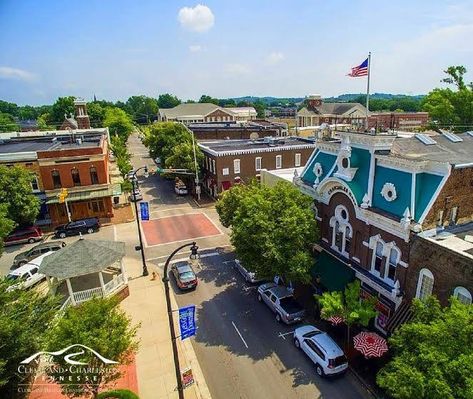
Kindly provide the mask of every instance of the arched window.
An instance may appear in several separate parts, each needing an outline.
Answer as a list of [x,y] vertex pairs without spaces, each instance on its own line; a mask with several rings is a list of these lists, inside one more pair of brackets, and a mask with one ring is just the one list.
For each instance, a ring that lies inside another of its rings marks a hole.
[[53,186],[55,189],[62,188],[60,175],[58,170],[53,170],[52,172],[51,170],[51,175],[53,183]]
[[470,292],[465,288],[461,286],[457,286],[454,290],[453,296],[459,300],[462,304],[468,305],[472,304],[472,296]]
[[336,207],[334,216],[330,220],[330,225],[333,229],[332,238],[332,248],[346,257],[349,257],[350,247],[351,249],[352,227],[348,222],[349,216],[347,209],[344,206],[340,205]]
[[80,186],[81,184],[79,172],[77,168],[73,168],[71,171],[72,179],[74,186]]
[[390,252],[389,261],[386,268],[385,278],[390,280],[394,282],[395,278],[396,268],[400,258],[400,252],[397,248],[393,247]]
[[90,166],[90,174],[91,184],[99,184],[97,171],[96,167],[92,166],[91,168]]
[[345,228],[345,249],[344,247],[345,252],[349,254],[350,253],[351,245],[351,230],[348,225]]
[[384,246],[383,243],[378,241],[376,245],[376,249],[374,255],[374,270],[375,274],[379,277],[381,277],[381,271],[382,267],[383,259]]
[[416,297],[422,300],[427,298],[428,296],[432,295],[434,283],[434,277],[430,270],[424,268],[420,270],[416,293]]

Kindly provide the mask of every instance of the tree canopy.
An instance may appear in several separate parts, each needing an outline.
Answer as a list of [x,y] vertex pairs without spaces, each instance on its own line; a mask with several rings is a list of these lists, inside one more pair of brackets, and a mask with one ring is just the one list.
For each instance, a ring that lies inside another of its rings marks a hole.
[[172,108],[180,104],[181,104],[181,100],[179,99],[175,96],[168,93],[163,94],[159,95],[157,102],[159,108]]
[[142,95],[138,96],[132,96],[127,100],[126,105],[134,121],[139,122],[148,122],[153,120],[156,118],[158,110],[158,101],[154,98],[149,97]]
[[26,225],[31,224],[35,221],[40,209],[40,202],[37,196],[32,193],[32,184],[33,176],[29,170],[19,166],[8,167],[4,166],[0,166],[0,204],[6,204],[8,218],[20,225]]
[[15,222],[12,220],[8,218],[8,205],[4,203],[0,204],[0,256],[3,252],[3,242],[4,238],[8,236],[9,233],[13,230],[15,226]]
[[103,124],[106,127],[108,127],[111,135],[118,135],[122,140],[126,141],[133,130],[134,126],[131,119],[128,114],[124,111],[116,107],[108,107],[106,109]]
[[14,117],[9,114],[5,113],[0,113],[0,132],[7,132],[18,131],[19,127],[14,118]]
[[414,317],[412,321],[404,324],[396,331],[388,341],[393,352],[393,359],[377,374],[377,382],[392,397],[396,399],[473,399],[473,306],[460,303],[457,299],[452,298],[450,306],[442,308],[436,298],[431,297],[424,301],[415,300],[413,305]]
[[465,84],[464,76],[468,70],[463,66],[450,66],[443,72],[448,76],[441,81],[454,86],[456,90],[449,88],[435,88],[424,98],[422,106],[425,111],[429,112],[430,117],[433,122],[434,127],[446,128],[450,128],[455,131],[460,132],[473,129],[473,83]]
[[50,118],[48,122],[58,127],[61,125],[64,120],[65,116],[69,117],[72,113],[74,116],[75,112],[74,102],[75,98],[74,96],[69,96],[65,97],[59,97],[56,101],[52,106],[49,115]]
[[219,99],[215,98],[213,98],[210,96],[206,95],[202,95],[199,100],[198,102],[201,103],[212,103],[216,105],[219,105]]
[[235,248],[238,257],[249,270],[255,271],[259,277],[271,279],[276,275],[283,277],[284,281],[294,281],[306,282],[310,280],[310,270],[313,265],[313,259],[311,251],[312,244],[317,240],[318,232],[313,212],[311,208],[312,202],[311,198],[302,194],[299,190],[289,183],[281,182],[274,187],[253,183],[249,185],[237,185],[222,194],[216,206],[222,224],[226,227],[231,227],[231,241]]
[[[173,122],[154,123],[146,132],[144,143],[148,148],[152,158],[158,157],[162,159],[164,164],[167,168],[179,168],[188,169],[195,172],[195,166],[192,141],[192,134],[186,127],[181,124]],[[200,165],[203,158],[203,155],[196,143],[195,147],[198,166]]]
[[[131,355],[135,352],[138,346],[136,338],[137,326],[132,326],[130,318],[117,306],[119,301],[115,298],[103,299],[95,298],[83,303],[76,307],[68,307],[65,313],[48,333],[47,344],[47,351],[55,351],[73,345],[82,344],[101,354],[105,358],[118,362],[119,365],[128,364],[132,361]],[[58,382],[61,386],[63,393],[70,397],[80,397],[91,394],[95,399],[100,388],[105,384],[115,380],[120,377],[120,370],[114,365],[106,365],[96,356],[86,350],[82,355],[78,355],[75,359],[83,361],[86,365],[87,372],[80,373],[81,380],[77,381],[77,374],[72,371],[62,356],[55,356],[53,360],[59,372],[49,369],[50,375],[56,377]]]
[[0,397],[4,398],[11,397],[11,392],[16,391],[18,382],[28,383],[21,378],[29,377],[18,373],[18,367],[21,361],[43,349],[45,340],[45,333],[50,328],[59,303],[55,297],[42,295],[33,290],[18,290],[6,291],[9,284],[6,279],[0,279]]

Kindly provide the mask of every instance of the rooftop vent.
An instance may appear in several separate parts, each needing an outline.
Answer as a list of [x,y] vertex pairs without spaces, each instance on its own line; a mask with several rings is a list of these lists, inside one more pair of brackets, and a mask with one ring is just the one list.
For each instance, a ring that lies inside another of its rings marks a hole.
[[473,131],[467,131],[469,132],[465,132],[472,137],[473,137]]
[[463,140],[462,138],[453,133],[449,132],[442,132],[442,135],[452,142],[456,143],[458,142],[462,142]]
[[424,144],[427,145],[434,145],[438,143],[430,137],[425,134],[417,133],[419,134],[415,134],[415,137]]

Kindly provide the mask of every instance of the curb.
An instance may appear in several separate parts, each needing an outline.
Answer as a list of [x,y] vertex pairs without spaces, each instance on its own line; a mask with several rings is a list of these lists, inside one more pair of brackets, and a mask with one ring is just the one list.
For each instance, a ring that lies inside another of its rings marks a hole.
[[377,394],[369,384],[365,382],[365,381],[354,369],[350,364],[348,367],[350,372],[358,381],[373,397],[374,398],[378,399],[379,398]]

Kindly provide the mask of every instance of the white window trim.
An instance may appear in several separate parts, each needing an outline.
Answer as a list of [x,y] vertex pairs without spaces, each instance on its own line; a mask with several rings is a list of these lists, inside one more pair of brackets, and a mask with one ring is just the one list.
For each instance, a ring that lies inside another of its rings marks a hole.
[[[276,158],[276,169],[281,169],[282,167],[282,155],[277,155]],[[279,167],[278,164],[278,160],[280,161],[279,163]]]
[[223,168],[222,171],[222,175],[225,176],[229,175],[229,168],[227,167],[228,168]]
[[[342,205],[338,205],[335,210],[335,215],[330,219],[329,224],[332,229],[332,237],[331,248],[335,251],[343,255],[344,257],[349,258],[349,254],[345,251],[346,243],[346,229],[349,228],[349,235],[350,241],[353,237],[353,230],[351,224],[347,221],[349,221],[349,214],[347,209]],[[339,223],[339,227],[342,232],[342,247],[341,252],[338,248],[335,243],[336,235],[335,227],[337,222]],[[347,218],[345,219],[342,218],[341,215],[342,210],[346,212]]]
[[295,167],[300,167],[301,165],[301,153],[296,153],[295,156]]
[[420,270],[417,284],[416,293],[416,298],[420,298],[420,293],[424,276],[432,279],[433,280],[433,284],[435,284],[435,280],[433,275],[431,271],[426,268],[424,268]]
[[239,174],[241,170],[241,168],[240,159],[235,159],[233,160],[234,174]]
[[214,173],[215,175],[216,171],[216,164],[214,159],[212,159],[212,171],[211,169],[212,173]]
[[466,297],[469,298],[470,304],[472,303],[472,295],[469,290],[464,287],[460,286],[456,286],[458,287],[455,287],[453,294],[454,297],[458,299],[458,297],[461,293],[461,295]]
[[[397,252],[395,267],[401,264],[401,256],[402,254],[400,250],[396,245],[395,242],[391,242],[387,243],[381,239],[380,235],[377,235],[370,238],[368,246],[372,250],[372,254],[370,272],[372,274],[388,284],[393,285],[395,284],[395,280],[392,280],[386,276],[388,276],[389,267],[391,251],[394,250]],[[383,247],[382,256],[384,259],[384,274],[379,273],[375,270],[376,252],[376,247],[379,242]]]
[[39,187],[39,181],[38,176],[34,173],[33,172],[32,176],[36,183],[37,189],[34,189],[33,184],[33,180],[31,183],[32,192],[35,193],[37,193],[41,191]]
[[[255,160],[255,170],[257,171],[261,171],[262,167],[262,157],[256,157]],[[258,160],[259,162],[259,168],[258,165]]]

